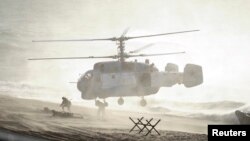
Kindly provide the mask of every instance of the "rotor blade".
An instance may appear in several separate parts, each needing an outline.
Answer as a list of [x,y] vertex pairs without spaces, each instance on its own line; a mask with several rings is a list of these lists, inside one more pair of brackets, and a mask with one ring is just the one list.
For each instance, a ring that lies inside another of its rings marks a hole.
[[127,27],[122,34],[121,37],[124,37],[126,35],[130,28],[128,27]]
[[150,47],[154,45],[154,43],[150,43],[152,44],[148,44],[142,47],[135,50],[128,52],[131,53],[136,53],[140,52],[140,51]]
[[141,57],[154,56],[159,56],[168,55],[181,54],[186,53],[184,52],[174,52],[170,53],[166,53],[154,54],[146,54],[132,55],[128,55],[128,57]]
[[117,39],[115,38],[102,38],[98,39],[77,39],[63,40],[34,40],[31,42],[64,42],[79,41],[106,41],[107,40],[114,41]]
[[71,59],[89,59],[104,58],[110,58],[115,59],[118,57],[115,55],[113,56],[98,56],[94,57],[96,56],[82,57],[67,57],[53,58],[31,58],[27,60],[56,60]]
[[127,37],[126,36],[127,41],[129,39],[142,38],[149,37],[160,36],[173,34],[177,34],[191,32],[195,32],[200,30],[187,30],[189,31],[185,31],[173,32],[167,33],[157,34],[147,35],[141,36]]

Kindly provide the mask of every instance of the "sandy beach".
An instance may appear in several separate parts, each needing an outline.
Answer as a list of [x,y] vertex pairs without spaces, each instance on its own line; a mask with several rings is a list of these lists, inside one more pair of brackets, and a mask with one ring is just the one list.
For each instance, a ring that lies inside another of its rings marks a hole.
[[[0,138],[7,140],[56,140],[96,140],[163,140],[180,141],[184,140],[197,141],[207,140],[206,127],[202,120],[167,115],[155,114],[150,114],[124,111],[110,110],[108,109],[104,120],[100,120],[96,115],[97,113],[97,109],[78,106],[74,106],[73,112],[84,117],[82,118],[70,118],[52,117],[52,114],[44,112],[43,108],[46,107],[53,109],[60,110],[58,104],[54,103],[44,102],[36,100],[21,99],[5,96],[0,96],[0,114],[0,133],[1,131]],[[146,137],[145,135],[146,131],[140,134],[136,131],[128,132],[133,127],[133,123],[129,119],[129,117],[137,118],[142,116],[149,119],[150,118],[162,119],[156,128],[161,135],[159,135],[154,131]]]

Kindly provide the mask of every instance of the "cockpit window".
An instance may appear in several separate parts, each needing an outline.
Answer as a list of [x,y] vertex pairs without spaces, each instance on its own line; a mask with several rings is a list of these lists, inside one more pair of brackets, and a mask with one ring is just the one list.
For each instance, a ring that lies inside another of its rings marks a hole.
[[93,74],[89,72],[87,72],[84,76],[84,78],[90,80],[92,78]]
[[80,80],[84,80],[85,79],[90,80],[93,76],[92,70],[88,71],[83,75],[80,77]]

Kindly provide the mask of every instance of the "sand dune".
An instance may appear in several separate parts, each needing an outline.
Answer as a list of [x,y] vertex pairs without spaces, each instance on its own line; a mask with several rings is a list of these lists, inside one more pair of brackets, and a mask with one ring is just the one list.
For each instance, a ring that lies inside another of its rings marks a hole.
[[[48,107],[52,109],[60,110],[58,104],[45,102],[34,100],[21,99],[5,96],[0,96],[0,138],[2,139],[11,138],[12,140],[19,139],[29,140],[27,139],[36,140],[42,139],[49,140],[169,140],[173,141],[188,140],[192,141],[199,140],[207,140],[206,131],[206,121],[174,116],[170,116],[158,114],[149,114],[134,112],[123,111],[107,110],[106,115],[104,120],[99,120],[96,116],[97,109],[91,108],[73,106],[73,112],[80,114],[85,118],[66,118],[52,117],[51,114],[43,111],[43,107]],[[157,127],[161,135],[160,136],[153,132],[152,135],[145,136],[136,132],[129,132],[133,125],[129,118],[130,117],[139,117],[143,116],[146,118],[157,118],[162,120]]]

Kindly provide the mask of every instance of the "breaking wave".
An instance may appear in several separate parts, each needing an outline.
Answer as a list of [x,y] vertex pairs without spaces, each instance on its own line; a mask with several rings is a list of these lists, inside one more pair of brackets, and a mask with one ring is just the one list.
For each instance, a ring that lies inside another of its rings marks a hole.
[[181,116],[198,119],[213,121],[230,124],[237,124],[239,123],[235,113],[236,110],[242,110],[240,111],[250,112],[250,105],[245,103],[230,101],[219,101],[217,102],[196,103],[190,103],[182,102],[184,103],[178,102],[171,102],[165,107],[149,107],[148,110],[150,112],[162,114],[177,116]]

